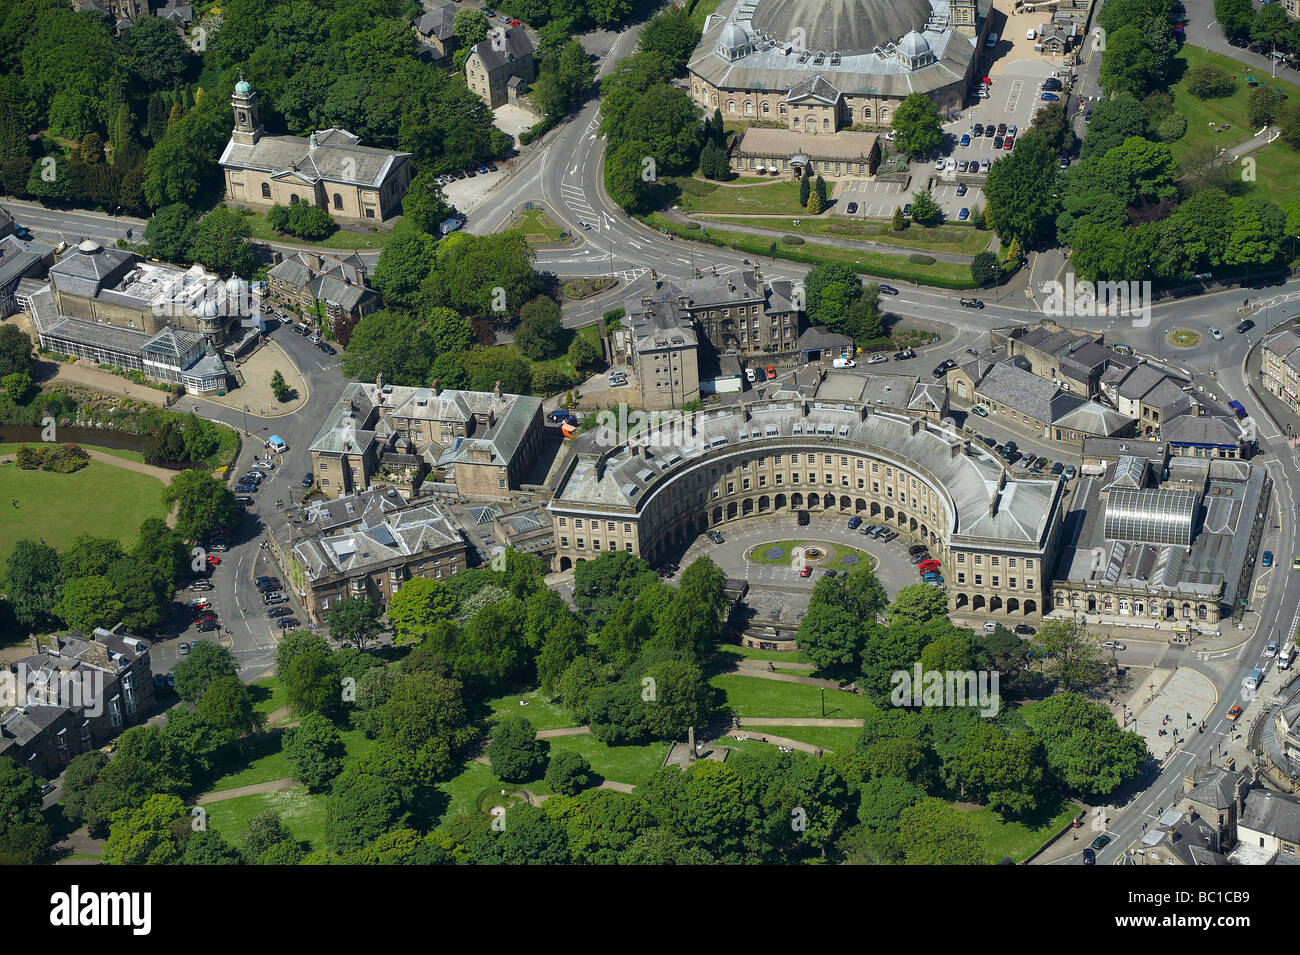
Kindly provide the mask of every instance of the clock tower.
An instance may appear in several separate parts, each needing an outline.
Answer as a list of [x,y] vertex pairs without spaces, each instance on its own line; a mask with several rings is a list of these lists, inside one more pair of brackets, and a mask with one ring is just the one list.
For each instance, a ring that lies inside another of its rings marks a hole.
[[232,99],[232,106],[235,117],[235,124],[232,134],[232,141],[239,145],[250,146],[255,145],[264,131],[258,115],[257,95],[249,83],[241,78],[235,87]]

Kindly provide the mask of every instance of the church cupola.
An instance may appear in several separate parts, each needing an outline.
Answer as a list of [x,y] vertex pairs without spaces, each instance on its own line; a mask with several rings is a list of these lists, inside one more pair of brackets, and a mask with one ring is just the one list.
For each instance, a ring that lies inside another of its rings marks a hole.
[[235,124],[232,134],[232,140],[237,144],[247,146],[255,145],[264,131],[258,115],[257,95],[249,83],[241,78],[235,86],[232,98],[232,106],[235,117]]

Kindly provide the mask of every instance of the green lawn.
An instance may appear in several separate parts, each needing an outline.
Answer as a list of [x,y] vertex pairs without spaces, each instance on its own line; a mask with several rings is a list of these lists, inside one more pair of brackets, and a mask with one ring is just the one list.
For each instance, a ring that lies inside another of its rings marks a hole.
[[[603,345],[601,344],[599,326],[591,325],[577,329],[566,329],[562,347],[562,352],[558,357],[533,363],[534,370],[546,366],[552,366],[556,368],[570,380],[581,380],[586,373],[579,373],[568,357],[567,351],[575,336],[579,336],[589,339],[596,348],[598,354],[603,354]],[[549,398],[549,394],[540,396]]]
[[690,212],[791,214],[796,215],[806,211],[799,203],[799,182],[784,180],[765,184],[732,187],[720,186],[704,196],[682,196],[680,204],[683,209]]
[[724,656],[728,654],[754,659],[784,662],[805,662],[799,651],[790,652],[776,651],[768,651],[732,644],[722,644],[718,652]]
[[[936,262],[929,264],[916,264],[909,262],[906,256],[865,251],[818,244],[788,245],[776,240],[775,257],[807,263],[840,262],[865,275],[954,289],[976,288],[967,263]],[[771,255],[772,238],[730,231],[712,226],[706,227],[707,231],[685,226],[653,212],[643,219],[648,226],[670,232],[682,238],[730,248],[759,258]]]
[[[63,548],[79,535],[87,534],[118,539],[128,548],[133,545],[141,522],[150,517],[164,518],[168,514],[162,498],[163,484],[154,477],[92,460],[85,468],[71,474],[23,470],[12,464],[0,466],[0,501],[5,507],[5,520],[0,523],[0,565],[4,561],[17,541],[24,538],[39,539],[56,548]],[[16,510],[9,506],[13,498],[20,504]]]
[[510,225],[507,231],[519,230],[524,233],[526,241],[533,243],[559,242],[563,231],[542,209],[535,208],[523,211]]
[[[993,233],[966,226],[925,226],[912,224],[903,233],[896,233],[884,222],[866,222],[837,216],[829,218],[822,216],[814,218],[799,218],[799,225],[794,225],[794,219],[777,219],[754,217],[737,217],[714,221],[721,227],[731,224],[770,229],[780,233],[812,234],[869,241],[928,252],[940,252],[972,256],[988,247],[993,237]],[[831,208],[842,208],[844,202],[839,202]]]
[[[710,685],[725,692],[725,699],[722,710],[741,717],[772,718],[822,718],[820,687],[731,674],[719,674],[710,678]],[[863,719],[871,707],[866,697],[828,688],[826,692],[826,707],[825,718],[840,719]]]
[[273,676],[250,684],[250,688],[255,698],[254,710],[264,718],[287,705],[286,692],[277,677]]
[[663,763],[669,748],[668,743],[654,743],[638,746],[608,746],[589,735],[554,738],[550,740],[551,752],[572,751],[582,754],[591,765],[594,771],[609,780],[636,785],[644,783]]
[[719,4],[720,0],[696,0],[695,6],[689,8],[691,22],[698,29],[703,30],[704,24],[708,16],[716,11]]
[[[490,723],[494,724],[503,718],[521,716],[529,720],[536,730],[543,730],[569,727],[578,725],[572,716],[559,704],[549,702],[549,696],[539,688],[521,694],[516,693],[486,701],[486,704],[492,712]],[[520,706],[520,699],[528,702],[528,706]]]
[[[462,814],[474,814],[477,810],[479,796],[489,790],[505,789],[509,792],[519,789],[521,784],[503,782],[486,765],[468,760],[459,774],[448,781],[438,784],[437,788],[446,794],[449,800],[442,817],[436,823],[441,826],[446,820]],[[535,794],[546,794],[551,791],[540,781],[533,781],[521,785]]]
[[1018,862],[1023,861],[1081,810],[1079,805],[1053,797],[1048,805],[1043,806],[1034,816],[1022,822],[1005,820],[997,813],[987,808],[968,811],[968,815],[983,827],[996,861],[1007,856]]
[[[89,450],[93,450],[120,459],[143,463],[144,457],[142,452],[96,446],[78,442],[79,446]],[[0,443],[0,457],[15,453],[19,447],[25,446],[23,443]]]
[[[843,545],[820,541],[802,540],[787,540],[756,545],[748,551],[747,559],[756,563],[787,566],[791,565],[793,549],[798,546],[811,544],[827,550],[832,556],[817,562],[814,566],[814,575],[819,576],[825,568],[833,568],[849,570],[865,562],[869,565],[875,564],[873,558],[863,551]],[[765,555],[769,548],[780,548],[783,553],[781,557],[769,558]]]
[[240,210],[252,231],[252,238],[289,244],[340,250],[352,250],[383,249],[389,236],[389,232],[379,231],[355,232],[340,229],[322,241],[310,242],[291,235],[279,233],[272,229],[267,221],[265,213]]
[[216,802],[205,805],[209,826],[234,843],[242,844],[247,830],[248,820],[259,813],[270,810],[276,811],[295,838],[310,843],[313,850],[326,848],[324,834],[326,819],[325,794],[310,795],[304,787],[297,786],[281,792],[259,793]]
[[[282,749],[282,731],[275,730],[263,734],[252,746],[252,758],[246,766],[231,771],[220,777],[209,787],[208,791],[217,792],[294,776],[294,772]],[[374,748],[376,741],[367,739],[359,730],[346,730],[341,733],[348,757],[360,755]]]
[[[1250,126],[1247,113],[1247,99],[1251,88],[1245,81],[1243,66],[1230,58],[1189,44],[1183,46],[1177,57],[1187,63],[1187,69],[1206,62],[1232,73],[1236,80],[1235,92],[1228,97],[1199,100],[1187,91],[1185,77],[1172,87],[1176,109],[1188,120],[1187,134],[1170,145],[1175,158],[1180,161],[1193,147],[1209,144],[1221,148],[1226,148],[1252,138],[1257,131]],[[1248,184],[1247,193],[1284,205],[1300,188],[1300,153],[1279,141],[1248,154],[1256,160],[1256,182]],[[1261,84],[1284,90],[1292,104],[1300,97],[1300,87],[1262,72],[1253,72]],[[1216,132],[1211,123],[1230,126],[1226,131]]]
[[851,752],[863,732],[857,727],[813,727],[793,726],[789,727],[763,726],[741,731],[745,734],[752,736],[778,736],[799,741],[831,751]]

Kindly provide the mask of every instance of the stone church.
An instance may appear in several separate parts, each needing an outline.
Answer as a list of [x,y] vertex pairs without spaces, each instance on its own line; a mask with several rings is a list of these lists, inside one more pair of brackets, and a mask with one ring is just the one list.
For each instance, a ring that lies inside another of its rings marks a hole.
[[378,226],[400,215],[402,200],[413,174],[409,154],[361,145],[358,136],[337,127],[311,133],[310,138],[266,135],[258,115],[257,93],[242,79],[236,85],[232,99],[235,123],[232,135],[219,161],[225,180],[227,202],[260,209],[303,202],[325,209],[337,220]]

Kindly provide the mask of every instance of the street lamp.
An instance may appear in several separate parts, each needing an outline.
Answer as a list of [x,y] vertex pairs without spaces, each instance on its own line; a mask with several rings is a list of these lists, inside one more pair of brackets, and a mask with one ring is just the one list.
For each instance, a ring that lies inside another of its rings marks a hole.
[[247,420],[248,406],[245,404],[243,407],[243,411],[244,429],[246,437],[250,436],[248,431],[247,424]]

